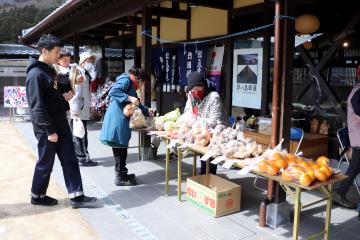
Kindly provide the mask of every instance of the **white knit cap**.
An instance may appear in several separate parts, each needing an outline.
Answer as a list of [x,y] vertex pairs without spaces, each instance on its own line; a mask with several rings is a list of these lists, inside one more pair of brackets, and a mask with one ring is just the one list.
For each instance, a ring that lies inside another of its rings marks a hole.
[[80,54],[80,58],[79,62],[80,66],[86,59],[93,57],[97,57],[95,55],[90,52],[84,52]]

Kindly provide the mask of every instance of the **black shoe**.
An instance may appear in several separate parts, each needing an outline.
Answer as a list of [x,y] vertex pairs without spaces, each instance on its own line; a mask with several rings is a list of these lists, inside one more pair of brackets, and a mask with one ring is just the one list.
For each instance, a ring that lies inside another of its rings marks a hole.
[[70,199],[70,203],[73,209],[74,208],[89,208],[94,207],[94,205],[93,203],[97,201],[97,198],[93,197],[88,197],[83,195],[81,196],[80,196]]
[[350,209],[355,209],[357,204],[353,203],[347,199],[346,198],[346,197],[336,192],[335,191],[333,198],[333,202],[338,205],[342,207]]
[[86,162],[79,162],[79,165],[84,167],[88,167],[97,166],[98,163],[91,160],[90,160]]
[[31,204],[34,205],[49,206],[53,206],[58,204],[58,201],[54,198],[47,196],[46,196],[42,198],[33,198],[32,196],[31,200]]
[[119,176],[117,173],[114,182],[114,184],[117,186],[135,186],[137,184],[135,174],[120,174]]

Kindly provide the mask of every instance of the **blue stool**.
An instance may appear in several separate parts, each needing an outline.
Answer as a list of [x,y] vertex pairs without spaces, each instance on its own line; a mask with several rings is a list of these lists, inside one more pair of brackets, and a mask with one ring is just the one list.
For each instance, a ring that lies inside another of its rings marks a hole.
[[299,152],[300,146],[302,142],[304,135],[304,131],[300,128],[292,127],[290,130],[290,140],[296,141],[300,141],[299,142],[296,149],[295,154],[297,154]]
[[235,121],[235,117],[231,116],[229,116],[228,121],[229,121],[229,125],[232,126],[233,126],[236,120]]

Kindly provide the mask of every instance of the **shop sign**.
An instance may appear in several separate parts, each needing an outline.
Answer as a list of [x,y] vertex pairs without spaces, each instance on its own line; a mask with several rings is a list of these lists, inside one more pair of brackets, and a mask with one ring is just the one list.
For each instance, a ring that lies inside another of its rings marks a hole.
[[240,49],[234,50],[233,80],[233,91],[232,96],[233,102],[233,106],[243,107],[255,109],[261,109],[262,93],[262,65],[263,59],[262,52],[262,48],[249,48],[247,49]]
[[4,89],[4,107],[9,108],[26,108],[28,107],[28,103],[26,95],[26,91],[25,87],[17,86],[5,86]]

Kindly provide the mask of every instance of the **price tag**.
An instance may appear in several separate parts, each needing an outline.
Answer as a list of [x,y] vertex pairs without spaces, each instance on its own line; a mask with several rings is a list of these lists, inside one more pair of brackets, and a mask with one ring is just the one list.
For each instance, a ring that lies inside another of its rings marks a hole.
[[227,159],[226,158],[225,156],[220,156],[216,158],[212,161],[210,162],[213,164],[217,164]]
[[202,155],[204,156],[199,159],[202,161],[206,161],[210,158],[212,157],[212,153],[211,152],[208,152],[204,155]]
[[254,169],[255,169],[256,166],[258,162],[261,162],[259,161],[264,160],[260,157],[256,157],[252,164],[249,164],[251,165],[245,167],[236,173],[238,173],[240,175],[245,175]]
[[222,166],[223,168],[228,169],[229,169],[233,166],[234,162],[234,161],[229,160],[225,162]]

